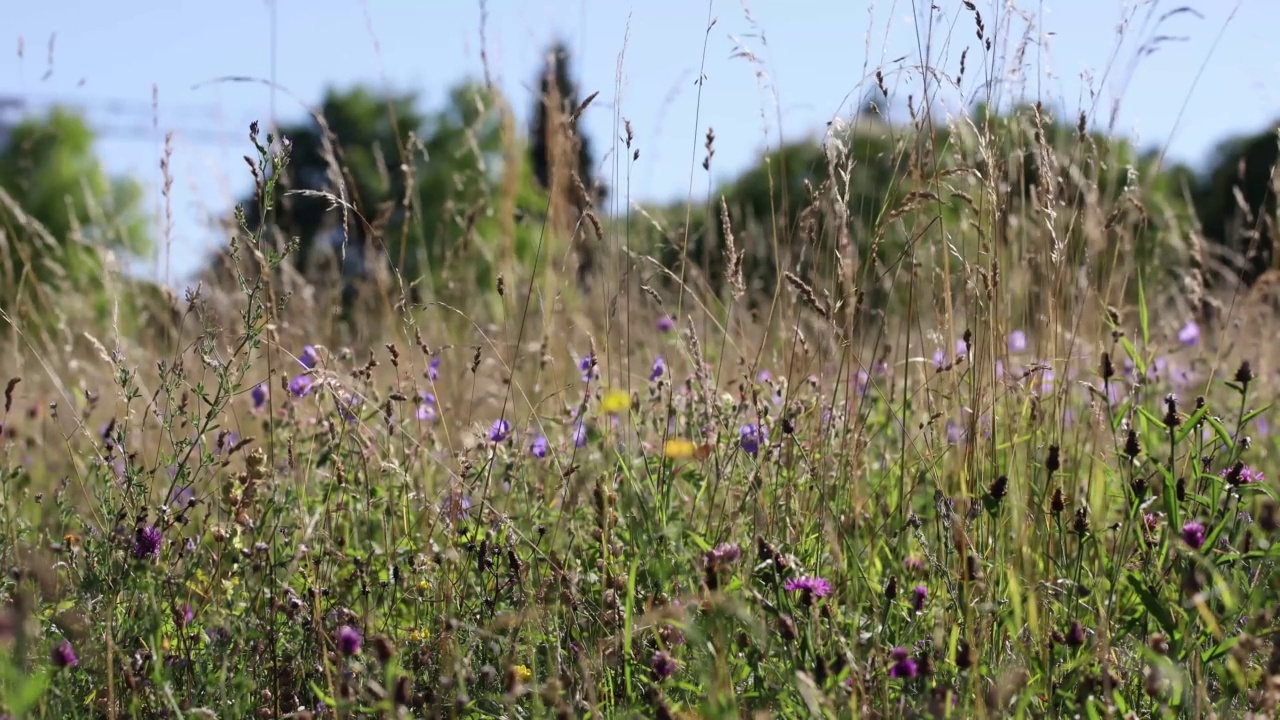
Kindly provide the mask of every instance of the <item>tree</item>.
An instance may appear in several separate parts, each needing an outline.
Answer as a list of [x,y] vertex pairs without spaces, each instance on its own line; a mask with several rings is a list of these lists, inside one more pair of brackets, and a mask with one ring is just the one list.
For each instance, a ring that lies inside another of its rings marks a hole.
[[0,155],[0,231],[3,235],[0,253],[0,307],[10,310],[32,299],[48,300],[41,294],[53,291],[101,289],[104,273],[102,250],[116,251],[129,256],[139,256],[151,250],[150,224],[142,208],[143,190],[134,179],[109,176],[94,151],[95,134],[78,113],[57,106],[43,116],[26,119],[12,129]]
[[1260,133],[1228,138],[1217,145],[1206,173],[1202,178],[1195,197],[1197,210],[1206,235],[1244,260],[1241,279],[1250,284],[1269,268],[1276,265],[1272,220],[1275,216],[1277,204],[1273,186],[1272,172],[1280,154],[1276,130],[1272,128]]
[[[342,269],[348,279],[368,271],[359,262],[370,257],[384,259],[410,283],[423,278],[442,279],[445,262],[464,247],[476,249],[473,240],[489,238],[479,248],[482,257],[493,250],[484,244],[498,241],[493,231],[495,200],[503,176],[505,143],[513,141],[503,129],[502,99],[479,85],[464,83],[452,89],[443,108],[433,113],[422,110],[417,93],[404,92],[385,97],[364,86],[328,91],[315,118],[280,128],[280,134],[292,144],[290,160],[279,182],[279,204],[269,223],[284,236],[300,242],[293,262],[306,273],[321,257],[338,252],[345,241],[348,262]],[[263,223],[257,199],[250,197],[242,201],[249,229],[256,231]],[[492,264],[470,260],[478,283],[493,275]],[[344,195],[348,213],[332,198]]]
[[[549,49],[539,77],[539,95],[534,99],[533,121],[530,133],[529,151],[535,179],[544,190],[551,191],[551,168],[553,160],[550,156],[551,134],[558,129],[551,126],[552,117],[569,117],[569,136],[576,142],[578,159],[576,170],[584,186],[589,189],[594,189],[596,202],[607,197],[607,189],[594,175],[595,160],[590,140],[579,131],[578,119],[571,115],[582,100],[577,86],[571,75],[569,51],[563,42],[557,42]],[[558,113],[549,112],[548,103],[559,103]]]

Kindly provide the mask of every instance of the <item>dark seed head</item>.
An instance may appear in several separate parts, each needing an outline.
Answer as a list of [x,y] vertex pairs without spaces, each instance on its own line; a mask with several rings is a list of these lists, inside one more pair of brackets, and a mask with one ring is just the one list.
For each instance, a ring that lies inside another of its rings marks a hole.
[[1141,447],[1138,435],[1135,429],[1130,429],[1127,434],[1123,452],[1131,459],[1136,458],[1141,452]]
[[886,599],[891,602],[897,597],[898,591],[898,581],[896,576],[891,576],[884,589],[884,595]]
[[1045,463],[1045,467],[1050,474],[1057,472],[1061,468],[1060,457],[1060,449],[1058,445],[1049,445],[1048,452]]
[[1086,641],[1086,637],[1085,630],[1082,624],[1078,621],[1073,621],[1065,637],[1065,643],[1069,646],[1075,648],[1082,646]]
[[1056,515],[1060,514],[1065,510],[1066,504],[1061,488],[1055,488],[1051,500],[1051,512]]
[[1076,512],[1073,521],[1072,528],[1077,534],[1082,536],[1088,534],[1090,529],[1090,525],[1088,515],[1087,508],[1081,505]]
[[1247,389],[1248,385],[1255,377],[1249,362],[1246,360],[1241,363],[1234,376],[1235,381],[1243,387]]
[[988,492],[994,500],[1002,500],[1007,494],[1009,481],[1007,476],[1002,475],[997,478],[993,482]]

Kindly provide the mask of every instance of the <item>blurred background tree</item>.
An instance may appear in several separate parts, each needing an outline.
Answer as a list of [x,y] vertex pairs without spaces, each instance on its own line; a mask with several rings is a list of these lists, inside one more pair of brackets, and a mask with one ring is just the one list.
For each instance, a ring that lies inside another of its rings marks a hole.
[[47,311],[51,306],[69,314],[73,310],[69,290],[90,301],[88,307],[104,318],[109,306],[101,292],[106,282],[104,250],[118,252],[121,262],[139,258],[154,249],[149,218],[142,210],[143,188],[132,178],[109,176],[94,150],[95,135],[81,114],[56,106],[43,115],[25,119],[12,128],[0,153],[0,281],[0,307],[20,317],[52,319]]
[[[411,284],[423,279],[436,283],[492,284],[498,257],[513,247],[518,254],[528,243],[516,237],[504,243],[498,238],[497,196],[503,188],[514,196],[516,206],[529,210],[539,206],[520,153],[508,175],[508,142],[519,142],[505,127],[503,98],[477,84],[463,83],[451,89],[442,108],[433,112],[423,109],[418,93],[406,92],[385,95],[365,86],[328,91],[318,111],[321,118],[280,127],[280,134],[292,143],[291,159],[279,184],[279,205],[269,224],[283,238],[298,238],[299,246],[293,262],[307,275],[320,265],[346,254],[339,271],[347,280],[369,276],[368,261],[385,262]],[[249,196],[241,201],[249,228],[256,230],[262,222],[258,200]],[[345,195],[349,213],[334,200]],[[469,272],[461,276],[457,271],[461,262]]]

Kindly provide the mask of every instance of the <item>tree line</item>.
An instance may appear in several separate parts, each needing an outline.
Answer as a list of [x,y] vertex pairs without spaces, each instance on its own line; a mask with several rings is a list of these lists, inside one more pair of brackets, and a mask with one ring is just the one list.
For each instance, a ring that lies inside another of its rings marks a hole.
[[[868,304],[888,303],[878,268],[889,268],[920,235],[922,217],[956,228],[983,227],[983,243],[1009,242],[1028,226],[1015,222],[1051,208],[1099,212],[1097,227],[1068,227],[1062,250],[1076,260],[1099,261],[1106,238],[1124,230],[1137,259],[1178,272],[1193,263],[1208,281],[1228,275],[1252,282],[1275,263],[1273,168],[1278,156],[1276,128],[1224,140],[1214,149],[1204,172],[1162,161],[1161,154],[1087,127],[1084,121],[1029,104],[998,112],[982,105],[948,127],[888,123],[870,105],[820,138],[802,139],[773,149],[741,175],[717,188],[686,225],[683,207],[649,207],[640,246],[670,267],[696,276],[715,294],[739,282],[738,292],[761,298],[776,292],[785,274],[809,278],[851,263],[863,271],[854,284]],[[610,191],[600,179],[592,143],[578,128],[586,99],[574,78],[569,50],[557,42],[544,55],[529,128],[519,129],[507,100],[496,89],[468,81],[453,87],[439,109],[427,109],[417,92],[382,93],[365,86],[329,90],[309,117],[280,127],[273,142],[290,141],[289,162],[274,184],[273,210],[263,217],[262,182],[241,201],[228,233],[258,234],[280,247],[295,238],[291,264],[304,276],[326,271],[350,281],[379,274],[413,296],[490,285],[505,266],[529,264],[543,241],[575,261],[578,283],[586,290],[597,267],[600,237],[614,221],[596,209]],[[0,151],[1,308],[40,307],[39,295],[67,287],[91,288],[103,278],[102,249],[139,257],[156,246],[137,181],[108,176],[93,152],[94,133],[83,118],[64,108],[20,122]],[[201,277],[217,281],[232,271],[225,251],[209,258]],[[735,266],[720,261],[731,249],[741,261]]]

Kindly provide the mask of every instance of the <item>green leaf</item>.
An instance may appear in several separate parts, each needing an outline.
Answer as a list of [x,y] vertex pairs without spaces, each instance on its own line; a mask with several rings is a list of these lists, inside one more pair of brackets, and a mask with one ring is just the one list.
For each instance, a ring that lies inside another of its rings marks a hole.
[[1143,276],[1140,271],[1137,278],[1138,290],[1138,306],[1140,322],[1141,337],[1144,348],[1149,347],[1150,343],[1149,330],[1149,319],[1144,286]]
[[1138,596],[1142,604],[1156,621],[1171,643],[1178,634],[1178,626],[1170,610],[1171,604],[1160,600],[1155,591],[1147,585],[1137,573],[1130,573],[1125,577]]

